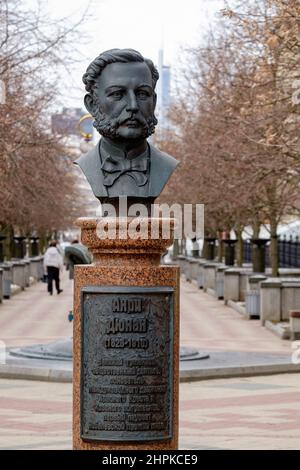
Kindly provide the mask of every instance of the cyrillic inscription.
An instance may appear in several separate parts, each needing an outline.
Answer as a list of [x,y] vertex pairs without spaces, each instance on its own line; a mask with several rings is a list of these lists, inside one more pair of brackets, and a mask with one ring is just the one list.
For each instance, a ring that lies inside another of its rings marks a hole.
[[83,439],[105,441],[113,440],[136,441],[172,439],[172,343],[173,293],[172,288],[159,288],[89,287],[82,289],[82,359],[81,382],[81,435]]

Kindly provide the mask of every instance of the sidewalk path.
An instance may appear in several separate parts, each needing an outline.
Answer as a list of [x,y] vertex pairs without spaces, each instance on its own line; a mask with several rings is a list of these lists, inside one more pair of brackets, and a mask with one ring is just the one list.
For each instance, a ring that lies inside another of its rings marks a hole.
[[[276,376],[213,380],[180,384],[180,448],[187,449],[300,449],[300,382],[298,374],[285,374]],[[0,379],[0,449],[71,449],[71,384]],[[181,288],[181,346],[192,346],[205,351],[216,351],[267,352],[292,354],[290,342],[281,340],[262,327],[258,321],[249,321],[223,303],[197,289],[196,285],[183,282]],[[0,340],[5,341],[9,347],[50,341],[72,335],[72,324],[68,322],[67,316],[72,307],[72,283],[64,272],[62,283],[63,294],[50,297],[47,293],[45,284],[39,283],[0,305]]]
[[[291,345],[289,341],[283,341],[261,326],[259,320],[248,320],[238,313],[213,297],[200,290],[193,284],[182,281],[181,286],[181,345],[193,347],[207,351],[248,351],[282,353],[291,354]],[[49,342],[54,340],[72,336],[72,325],[67,318],[73,302],[73,282],[68,279],[68,273],[64,272],[62,279],[63,294],[48,296],[46,283],[38,283],[0,304],[0,340],[5,342],[7,347]]]
[[259,320],[250,320],[224,304],[224,302],[198,289],[195,284],[181,281],[181,323],[180,344],[183,346],[191,346],[201,350],[258,352],[281,353],[292,354],[291,345],[290,341],[282,340],[266,329],[262,327]]
[[[297,374],[275,376],[214,380],[180,384],[180,449],[186,449],[300,449],[300,382]],[[71,415],[72,411],[71,384],[0,379],[0,449],[18,450],[27,449],[72,449],[72,430]]]
[[5,342],[7,348],[39,343],[46,343],[54,340],[72,336],[72,324],[68,320],[68,313],[72,309],[73,297],[73,282],[68,279],[68,272],[65,271],[61,277],[61,287],[64,291],[58,296],[55,291],[52,297],[47,293],[47,284],[40,282],[13,296],[9,299],[0,304],[0,340]]

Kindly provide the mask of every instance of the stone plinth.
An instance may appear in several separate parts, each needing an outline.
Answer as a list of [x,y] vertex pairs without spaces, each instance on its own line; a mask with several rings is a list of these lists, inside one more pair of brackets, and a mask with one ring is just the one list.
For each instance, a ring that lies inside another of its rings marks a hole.
[[25,287],[29,287],[30,285],[30,261],[28,260],[23,260],[22,263],[24,266],[24,279]]
[[198,260],[197,278],[197,285],[199,289],[203,289],[204,281],[204,266],[207,262],[208,261],[203,258],[202,258]]
[[20,287],[23,291],[24,290],[26,286],[25,271],[25,264],[24,264],[20,261],[13,261],[12,264],[12,283]]
[[289,313],[290,325],[291,339],[292,341],[299,340],[300,338],[300,311],[298,310],[291,310]]
[[231,300],[237,302],[245,302],[246,293],[248,289],[249,283],[249,277],[253,275],[252,271],[251,273],[246,267],[244,268],[228,268],[224,273],[224,300],[226,305],[230,299]]
[[[179,373],[179,267],[159,264],[161,255],[172,243],[172,233],[167,240],[162,237],[162,219],[139,219],[149,235],[149,239],[144,239],[142,233],[132,240],[126,232],[133,219],[119,219],[116,223],[117,239],[102,239],[97,236],[96,228],[98,224],[112,219],[83,219],[76,221],[81,228],[81,241],[93,254],[93,265],[75,265],[74,288],[74,321],[73,344],[74,357],[73,394],[73,449],[88,450],[173,450],[178,448],[178,397]],[[151,230],[156,223],[159,229],[159,236],[156,240],[150,237]]]
[[278,323],[281,319],[281,279],[269,279],[260,283],[260,318],[263,326],[267,320],[270,320]]
[[225,271],[224,272],[224,300],[225,304],[227,304],[229,300],[238,301],[239,301],[240,289],[240,285],[239,281],[240,275],[240,270],[234,269],[230,269],[230,268]]
[[249,272],[240,272],[239,279],[239,301],[244,302],[247,289],[248,282],[249,276],[250,275]]
[[207,289],[211,289],[215,290],[216,286],[216,267],[219,266],[215,263],[207,263],[203,265],[203,289],[206,293]]
[[42,256],[38,256],[29,259],[30,263],[29,271],[30,277],[32,277],[35,279],[33,280],[40,281],[43,277],[44,272],[43,265],[43,258]]
[[295,279],[290,281],[287,279],[282,279],[281,300],[281,309],[282,307],[281,316],[281,321],[289,321],[289,311],[293,310],[298,308],[300,304],[300,284],[299,279]]
[[188,258],[186,262],[187,263],[186,266],[185,275],[186,273],[186,279],[188,282],[192,282],[192,281],[197,279],[198,261],[197,259],[193,258]]
[[4,263],[0,265],[0,266],[3,271],[3,296],[5,299],[9,299],[11,295],[12,274],[12,266],[8,263]]
[[285,321],[289,321],[289,311],[297,309],[300,302],[300,285],[299,278],[275,278],[273,279],[269,279],[260,283],[261,299],[261,320],[263,325],[267,319],[274,322]]
[[30,258],[30,276],[34,278],[36,281],[40,280],[40,258],[38,257],[34,257],[36,258]]

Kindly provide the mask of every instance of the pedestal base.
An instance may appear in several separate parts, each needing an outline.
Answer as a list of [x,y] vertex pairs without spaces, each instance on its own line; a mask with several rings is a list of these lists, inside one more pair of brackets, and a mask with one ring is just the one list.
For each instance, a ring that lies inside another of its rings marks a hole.
[[[73,439],[74,449],[91,450],[173,450],[178,448],[178,400],[179,378],[179,268],[174,266],[162,266],[153,264],[153,239],[147,257],[147,240],[143,240],[143,253],[139,260],[135,249],[133,263],[129,263],[130,249],[126,252],[123,265],[122,258],[116,254],[112,264],[106,245],[105,256],[105,264],[75,266],[74,289],[74,322],[73,347],[74,355],[73,402]],[[122,240],[123,250],[126,245],[126,240]],[[99,245],[97,253],[101,260]]]

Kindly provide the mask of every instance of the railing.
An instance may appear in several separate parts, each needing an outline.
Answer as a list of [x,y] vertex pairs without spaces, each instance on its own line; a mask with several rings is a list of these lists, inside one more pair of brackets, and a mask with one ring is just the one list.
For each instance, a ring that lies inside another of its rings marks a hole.
[[243,262],[248,264],[251,263],[252,263],[252,246],[250,240],[245,240],[243,243]]
[[[278,247],[279,263],[279,267],[284,268],[300,268],[300,241],[298,236],[293,238],[292,236],[288,239],[284,236],[278,239]],[[250,240],[244,240],[243,245],[243,263],[252,263],[252,245]],[[270,262],[270,243],[265,246],[265,256],[266,266],[269,267],[271,263]]]
[[289,240],[284,238],[278,241],[279,258],[280,262],[280,267],[287,268],[289,267],[300,268],[300,244],[299,237],[295,237],[294,241],[291,236]]

